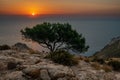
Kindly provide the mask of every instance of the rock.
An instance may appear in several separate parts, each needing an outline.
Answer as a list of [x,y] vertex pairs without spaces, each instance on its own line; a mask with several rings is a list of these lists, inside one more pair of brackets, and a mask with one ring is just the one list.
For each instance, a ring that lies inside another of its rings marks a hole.
[[108,73],[102,73],[104,74],[100,76],[102,76],[104,80],[118,80],[120,79],[116,79],[116,76],[115,78],[114,73],[110,73],[112,72]]
[[[26,66],[26,69],[23,70],[23,72],[25,75],[26,76],[30,78],[30,77],[33,78],[38,78],[39,77],[43,80],[56,80],[60,78],[65,78],[66,80],[70,80],[71,77],[71,79],[76,77],[75,76],[75,75],[71,68],[70,68],[66,66],[60,65],[56,65],[52,63],[53,64],[45,62],[40,62],[39,64]],[[33,74],[34,73],[36,74]]]
[[75,75],[72,70],[72,69],[69,68],[69,67],[61,65],[56,65],[51,64],[47,65],[48,67],[47,68],[51,78],[54,79],[62,78],[66,76],[70,77],[74,77]]
[[9,70],[17,68],[18,63],[12,62],[8,62],[7,66],[8,70]]
[[12,49],[22,52],[29,52],[30,48],[25,44],[23,43],[16,43],[16,44],[12,46]]
[[56,80],[68,80],[65,78],[59,78]]
[[120,36],[117,37],[113,38],[112,38],[110,43],[107,45],[110,45],[116,42],[116,41],[120,41]]
[[30,65],[35,64],[37,64],[35,63],[40,62],[40,58],[39,57],[29,56],[30,57],[26,60],[26,64],[32,64]]
[[8,50],[12,48],[10,46],[5,44],[6,45],[0,45],[0,50]]
[[34,79],[39,77],[40,75],[40,69],[38,67],[30,66],[32,67],[27,67],[27,68],[23,70],[24,76],[28,78],[34,78]]
[[5,51],[0,51],[0,55],[9,56],[11,56],[17,53],[17,51],[13,50],[3,50]]
[[[120,80],[120,72],[110,71],[112,72],[106,72],[103,70],[102,69],[98,70],[94,69],[91,65],[91,63],[88,63],[83,60],[79,61],[79,64],[74,66],[68,67],[69,66],[60,65],[55,63],[50,60],[41,58],[39,55],[40,54],[30,54],[26,52],[21,52],[13,50],[6,50],[4,51],[0,51],[0,80]],[[7,69],[7,67],[10,67],[10,70]]]
[[70,77],[66,76],[62,78],[58,78],[57,80],[79,80],[75,77]]
[[24,74],[20,71],[16,71],[12,72],[8,74],[7,73],[3,79],[4,80],[26,80],[22,75]]
[[116,80],[120,80],[120,73],[119,73],[115,75],[116,79]]
[[117,38],[114,38],[102,49],[94,54],[92,57],[98,59],[103,59],[116,58],[120,58],[120,37],[115,37]]
[[5,63],[1,61],[0,62],[0,71],[3,71],[7,69],[7,67]]
[[40,69],[40,78],[43,80],[51,80],[49,76],[48,71],[46,69],[42,69],[41,71]]

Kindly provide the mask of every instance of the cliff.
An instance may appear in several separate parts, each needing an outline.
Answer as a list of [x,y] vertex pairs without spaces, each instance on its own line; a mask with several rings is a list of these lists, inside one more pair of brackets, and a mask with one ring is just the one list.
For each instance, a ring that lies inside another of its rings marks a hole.
[[116,37],[118,38],[113,38],[102,50],[97,52],[97,53],[94,54],[95,57],[100,58],[106,59],[109,58],[120,58],[120,37]]

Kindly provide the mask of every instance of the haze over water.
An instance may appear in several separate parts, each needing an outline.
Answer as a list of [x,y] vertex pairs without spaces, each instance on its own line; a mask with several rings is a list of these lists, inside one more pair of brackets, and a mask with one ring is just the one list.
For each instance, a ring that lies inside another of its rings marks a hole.
[[[16,43],[17,42],[24,42],[21,35],[20,30],[25,28],[26,27],[32,27],[38,24],[45,22],[49,22],[53,23],[54,22],[67,23],[67,22],[71,24],[73,28],[77,30],[78,32],[83,34],[83,35],[86,39],[87,43],[90,47],[88,51],[87,53],[86,51],[86,55],[90,55],[101,49],[108,43],[109,43],[112,38],[120,36],[120,18],[114,17],[83,17],[76,15],[71,16],[70,14],[69,16],[63,15],[43,15],[35,17],[25,16],[2,16],[1,14],[0,19],[0,45],[3,44],[7,44],[12,45]],[[34,47],[32,48],[41,50],[39,46],[39,48],[35,46],[36,44],[35,45],[33,42],[34,46],[33,45],[28,43],[30,47]]]

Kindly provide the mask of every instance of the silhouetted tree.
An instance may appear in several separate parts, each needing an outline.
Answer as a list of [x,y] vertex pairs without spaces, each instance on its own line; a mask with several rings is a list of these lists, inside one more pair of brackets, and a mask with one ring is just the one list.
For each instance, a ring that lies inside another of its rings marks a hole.
[[21,30],[21,32],[24,38],[28,40],[29,39],[33,41],[38,42],[42,47],[47,48],[52,52],[54,52],[61,49],[67,50],[71,49],[69,50],[77,51],[81,53],[87,51],[89,47],[87,46],[86,45],[85,38],[81,36],[83,35],[81,34],[79,34],[76,32],[77,31],[72,29],[70,24],[66,23],[64,24],[56,23],[50,24],[52,23],[41,23],[43,24],[39,24],[35,26],[32,28],[26,28],[23,30]]

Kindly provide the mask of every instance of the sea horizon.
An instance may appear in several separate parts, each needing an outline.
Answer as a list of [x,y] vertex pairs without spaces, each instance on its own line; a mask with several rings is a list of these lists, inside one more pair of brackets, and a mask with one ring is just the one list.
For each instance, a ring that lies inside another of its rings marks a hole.
[[[90,16],[72,15],[60,15],[56,14],[56,15],[51,14],[47,15],[43,14],[45,15],[30,16],[29,14],[28,16],[24,15],[0,15],[0,45],[4,44],[13,45],[18,42],[22,42],[28,44],[31,48],[34,44],[34,49],[38,49],[42,47],[40,47],[36,46],[36,43],[32,43],[24,42],[26,41],[22,40],[22,36],[20,32],[20,30],[25,28],[26,27],[32,27],[36,25],[36,24],[40,24],[44,22],[57,23],[57,22],[62,23],[68,23],[72,25],[73,29],[75,29],[78,33],[82,33],[83,35],[86,39],[87,44],[91,47],[85,55],[89,56],[100,50],[108,43],[109,43],[112,38],[120,36],[120,17],[114,16]],[[40,50],[42,50],[41,48]]]

